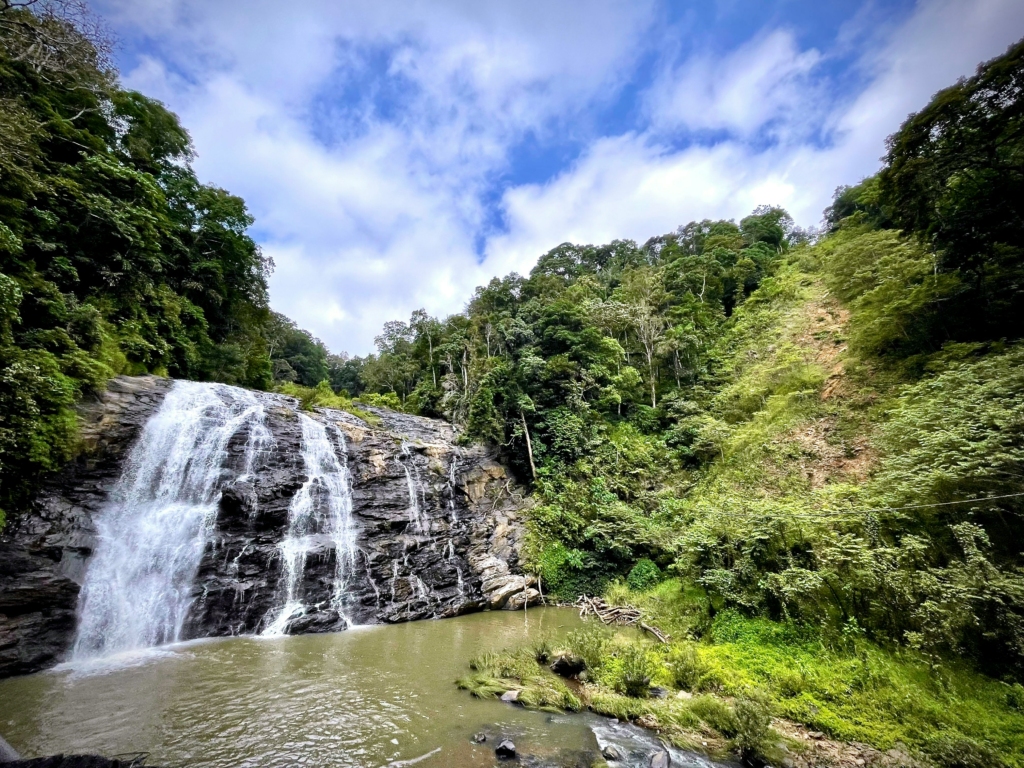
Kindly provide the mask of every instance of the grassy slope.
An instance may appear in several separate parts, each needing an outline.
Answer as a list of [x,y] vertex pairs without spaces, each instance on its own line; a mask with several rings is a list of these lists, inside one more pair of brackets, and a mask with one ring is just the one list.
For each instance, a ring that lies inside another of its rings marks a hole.
[[[743,617],[732,611],[720,612],[709,626],[706,594],[675,578],[642,595],[616,584],[606,597],[639,605],[649,618],[677,638],[670,647],[657,646],[630,633],[607,643],[575,637],[570,653],[591,657],[589,683],[573,694],[538,665],[526,650],[475,661],[476,673],[462,684],[484,696],[527,685],[526,702],[574,709],[576,696],[596,711],[658,725],[676,743],[712,750],[747,746],[779,760],[787,756],[798,764],[813,764],[803,739],[760,734],[744,706],[736,716],[735,701],[748,702],[782,719],[776,727],[790,737],[800,734],[785,722],[800,723],[838,741],[859,742],[890,753],[888,760],[909,763],[908,752],[921,762],[947,766],[1024,765],[1024,688],[986,678],[955,662],[939,664],[912,650],[884,648],[866,639],[853,621],[842,631]],[[713,405],[722,424],[717,438],[720,457],[685,498],[678,531],[682,548],[721,547],[732,532],[749,538],[751,524],[784,525],[792,541],[815,535],[815,528],[843,531],[843,516],[872,502],[866,482],[877,460],[872,443],[877,422],[896,393],[898,379],[859,360],[846,347],[848,312],[830,295],[814,270],[797,258],[748,301],[720,351],[724,384]],[[631,672],[639,668],[656,683],[697,693],[693,698],[658,700],[625,696]],[[867,761],[887,759],[868,749]]]

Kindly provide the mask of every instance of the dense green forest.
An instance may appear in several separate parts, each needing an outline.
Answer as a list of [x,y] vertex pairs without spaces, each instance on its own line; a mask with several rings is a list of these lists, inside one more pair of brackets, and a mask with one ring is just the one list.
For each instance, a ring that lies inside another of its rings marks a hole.
[[[813,237],[794,229],[785,212],[767,207],[738,222],[695,222],[643,244],[617,242],[605,247],[561,246],[543,257],[528,279],[511,276],[479,290],[466,314],[441,324],[394,325],[367,366],[411,370],[390,386],[404,401],[465,423],[468,434],[496,440],[534,487],[530,559],[548,590],[567,600],[585,592],[639,607],[674,638],[668,645],[594,631],[576,633],[560,648],[544,645],[476,658],[462,686],[484,697],[519,688],[529,706],[592,710],[649,724],[678,745],[739,752],[749,764],[831,764],[841,757],[808,750],[821,735],[890,751],[867,759],[874,765],[1024,766],[1024,344],[1024,41],[937,96],[890,137],[880,173],[839,190]],[[561,653],[587,673],[584,687],[568,687],[544,666]],[[647,697],[652,683],[681,691],[667,700]]]
[[76,450],[75,402],[114,374],[148,372],[262,388],[290,380],[315,384],[344,362],[329,356],[323,344],[268,307],[266,281],[271,266],[246,231],[253,222],[243,200],[219,188],[201,183],[190,166],[193,150],[187,132],[161,103],[119,87],[108,58],[109,44],[101,26],[77,3],[42,5],[38,11],[0,3],[0,518],[26,501],[42,474],[61,466]]
[[739,221],[696,221],[642,244],[621,240],[602,246],[561,245],[541,257],[528,277],[512,274],[478,289],[464,312],[439,322],[422,312],[384,327],[376,355],[346,363],[358,373],[357,389],[391,394],[395,407],[452,419],[473,439],[493,440],[535,492],[531,556],[548,589],[564,597],[598,592],[642,562],[648,571],[669,570],[700,590],[709,618],[722,609],[860,631],[874,638],[940,653],[968,654],[996,674],[1024,676],[1024,520],[1024,438],[1024,349],[1018,346],[1024,319],[1024,44],[943,92],[892,135],[880,174],[837,191],[821,232],[810,238],[782,209],[763,206]]

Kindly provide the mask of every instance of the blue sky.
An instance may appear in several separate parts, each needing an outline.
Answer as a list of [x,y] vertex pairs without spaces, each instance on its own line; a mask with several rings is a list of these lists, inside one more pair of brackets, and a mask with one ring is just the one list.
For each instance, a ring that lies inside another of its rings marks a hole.
[[1024,4],[1018,0],[929,0],[889,2],[727,0],[692,2],[551,0],[418,2],[381,0],[287,3],[258,0],[94,0],[120,40],[119,61],[124,84],[164,101],[192,132],[199,176],[244,197],[257,220],[253,233],[276,266],[271,282],[271,304],[323,339],[333,350],[365,355],[385,319],[404,318],[420,306],[439,316],[462,310],[475,285],[511,271],[528,272],[540,254],[564,241],[599,243],[618,238],[645,239],[701,218],[739,218],[761,203],[784,205],[804,227],[816,224],[835,187],[876,172],[886,136],[934,93],[1024,36]]

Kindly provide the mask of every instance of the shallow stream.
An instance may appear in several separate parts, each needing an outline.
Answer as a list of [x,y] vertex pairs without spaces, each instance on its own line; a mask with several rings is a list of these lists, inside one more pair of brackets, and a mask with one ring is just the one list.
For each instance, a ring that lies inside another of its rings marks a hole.
[[[607,721],[592,715],[550,715],[491,700],[481,702],[455,687],[454,680],[468,672],[467,661],[478,653],[560,636],[582,624],[573,610],[536,607],[525,612],[488,612],[451,619],[359,628],[339,633],[270,638],[238,638],[197,641],[101,660],[67,665],[45,673],[0,681],[0,732],[24,757],[60,753],[149,753],[149,766],[233,766],[394,766],[428,755],[416,766],[494,766],[496,738],[512,737],[526,764],[585,765],[597,757],[608,735]],[[673,765],[708,766],[701,758],[674,756]],[[490,736],[485,744],[473,743],[472,736],[483,731]]]

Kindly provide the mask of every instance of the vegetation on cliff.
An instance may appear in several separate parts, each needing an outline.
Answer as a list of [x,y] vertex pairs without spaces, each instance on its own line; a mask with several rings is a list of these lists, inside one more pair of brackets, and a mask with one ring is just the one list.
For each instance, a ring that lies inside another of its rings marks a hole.
[[240,197],[199,181],[189,162],[194,154],[187,132],[161,103],[121,88],[107,58],[110,46],[102,27],[78,0],[44,3],[0,3],[0,527],[6,510],[15,510],[28,499],[41,474],[61,466],[76,450],[76,422],[72,406],[87,392],[117,373],[154,373],[268,389],[276,381],[315,386],[345,361],[330,357],[321,343],[267,306],[267,278],[271,265],[246,231],[253,221]]

